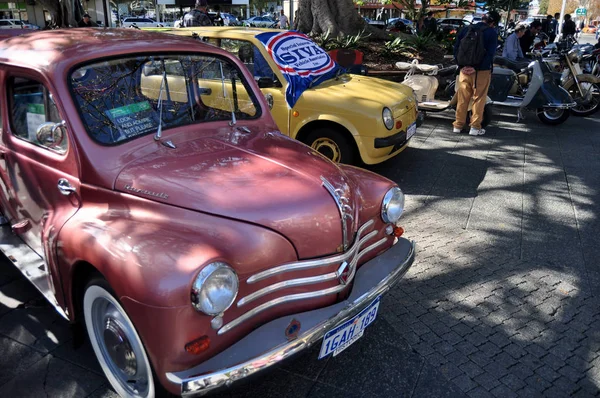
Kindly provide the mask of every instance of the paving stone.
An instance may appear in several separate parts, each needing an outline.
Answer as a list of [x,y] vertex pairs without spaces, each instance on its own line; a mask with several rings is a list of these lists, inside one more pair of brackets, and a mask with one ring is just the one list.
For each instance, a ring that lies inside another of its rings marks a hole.
[[13,397],[39,397],[43,396],[56,397],[77,397],[89,395],[106,382],[104,378],[68,362],[55,358],[51,354],[36,362],[36,363],[2,386],[0,388],[0,396]]
[[43,358],[43,354],[32,348],[8,338],[0,336],[0,371],[0,386],[9,381],[14,377],[18,375]]
[[462,374],[452,379],[452,382],[458,386],[463,392],[467,392],[477,387],[478,383],[473,380],[472,378],[465,374]]

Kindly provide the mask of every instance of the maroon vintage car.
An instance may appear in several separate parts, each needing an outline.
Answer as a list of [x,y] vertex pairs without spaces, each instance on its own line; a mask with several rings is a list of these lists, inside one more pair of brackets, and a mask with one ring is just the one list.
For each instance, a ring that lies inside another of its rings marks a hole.
[[191,39],[133,30],[75,29],[32,33],[0,41],[0,77],[2,128],[0,147],[1,207],[3,215],[0,248],[67,320],[84,324],[100,364],[113,388],[123,397],[152,397],[165,392],[197,396],[232,383],[271,366],[322,340],[319,358],[338,354],[356,340],[376,317],[380,297],[401,279],[414,260],[414,244],[401,237],[403,229],[397,224],[404,207],[404,195],[394,182],[352,166],[336,165],[309,148],[278,133],[265,101],[244,65],[224,51]]

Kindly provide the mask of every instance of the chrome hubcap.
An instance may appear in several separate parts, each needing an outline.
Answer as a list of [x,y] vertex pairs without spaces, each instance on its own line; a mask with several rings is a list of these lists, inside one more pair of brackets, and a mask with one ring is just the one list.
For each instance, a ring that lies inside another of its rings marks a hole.
[[341,162],[341,151],[336,143],[332,140],[328,138],[319,138],[312,143],[311,147],[329,159],[335,162]]
[[132,325],[113,303],[103,297],[97,297],[92,304],[91,314],[94,336],[97,344],[110,373],[115,377],[119,385],[126,391],[128,396],[137,397],[146,397],[149,391],[149,378],[150,370],[143,359],[143,348],[137,342],[135,331]]
[[117,322],[112,317],[107,317],[104,333],[104,341],[109,355],[117,367],[128,376],[134,376],[137,372],[137,363],[135,354],[125,333]]

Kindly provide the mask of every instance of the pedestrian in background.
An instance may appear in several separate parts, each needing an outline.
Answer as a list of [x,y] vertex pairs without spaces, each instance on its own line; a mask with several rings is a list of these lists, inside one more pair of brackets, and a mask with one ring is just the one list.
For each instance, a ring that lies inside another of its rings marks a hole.
[[520,38],[520,42],[522,53],[525,55],[530,52],[534,42],[536,36],[542,29],[542,24],[539,20],[535,20],[530,24],[529,29],[526,29],[524,33]]
[[281,11],[280,9],[279,24],[279,28],[282,29],[288,29],[289,25],[289,21],[287,16],[284,13],[283,8]]
[[437,22],[435,18],[433,16],[433,12],[429,11],[427,14],[427,18],[425,18],[424,22],[425,34],[434,35],[437,33]]
[[556,38],[556,37],[558,34],[558,25],[560,18],[560,13],[555,13],[554,18],[551,23],[552,27],[552,33],[549,37],[549,43],[553,43]]
[[564,22],[562,28],[562,37],[564,38],[570,35],[571,36],[575,36],[576,34],[576,25],[574,21],[572,21],[571,16],[570,14],[566,14],[564,17]]
[[213,25],[213,24],[207,12],[208,4],[207,0],[196,0],[195,8],[190,11],[184,15],[183,22],[183,27],[204,26],[209,26]]
[[97,22],[96,24],[93,20],[92,22],[90,15],[86,13],[85,15],[84,13],[82,20],[78,22],[78,27],[98,27]]
[[506,40],[502,54],[502,56],[513,61],[517,61],[524,60],[524,55],[521,48],[519,40],[525,32],[527,26],[520,24],[515,29],[515,30]]
[[458,101],[456,109],[456,117],[453,124],[455,133],[460,133],[465,126],[469,105],[473,101],[469,135],[484,135],[485,131],[482,127],[483,116],[489,87],[491,79],[491,71],[493,64],[493,59],[496,52],[498,35],[495,28],[500,18],[499,12],[491,11],[483,18],[481,22],[461,30],[454,46],[454,56],[460,70],[457,86],[457,93]]

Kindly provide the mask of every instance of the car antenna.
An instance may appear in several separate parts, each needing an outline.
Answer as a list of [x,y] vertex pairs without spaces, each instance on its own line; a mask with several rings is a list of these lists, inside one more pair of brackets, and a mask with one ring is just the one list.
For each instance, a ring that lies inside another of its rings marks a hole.
[[162,118],[163,104],[162,97],[163,93],[163,89],[166,79],[166,69],[164,63],[164,59],[162,62],[163,70],[163,74],[160,87],[159,92],[158,104],[157,104],[159,111],[159,125],[156,133],[154,137],[155,142],[156,141],[160,141],[162,137]]

